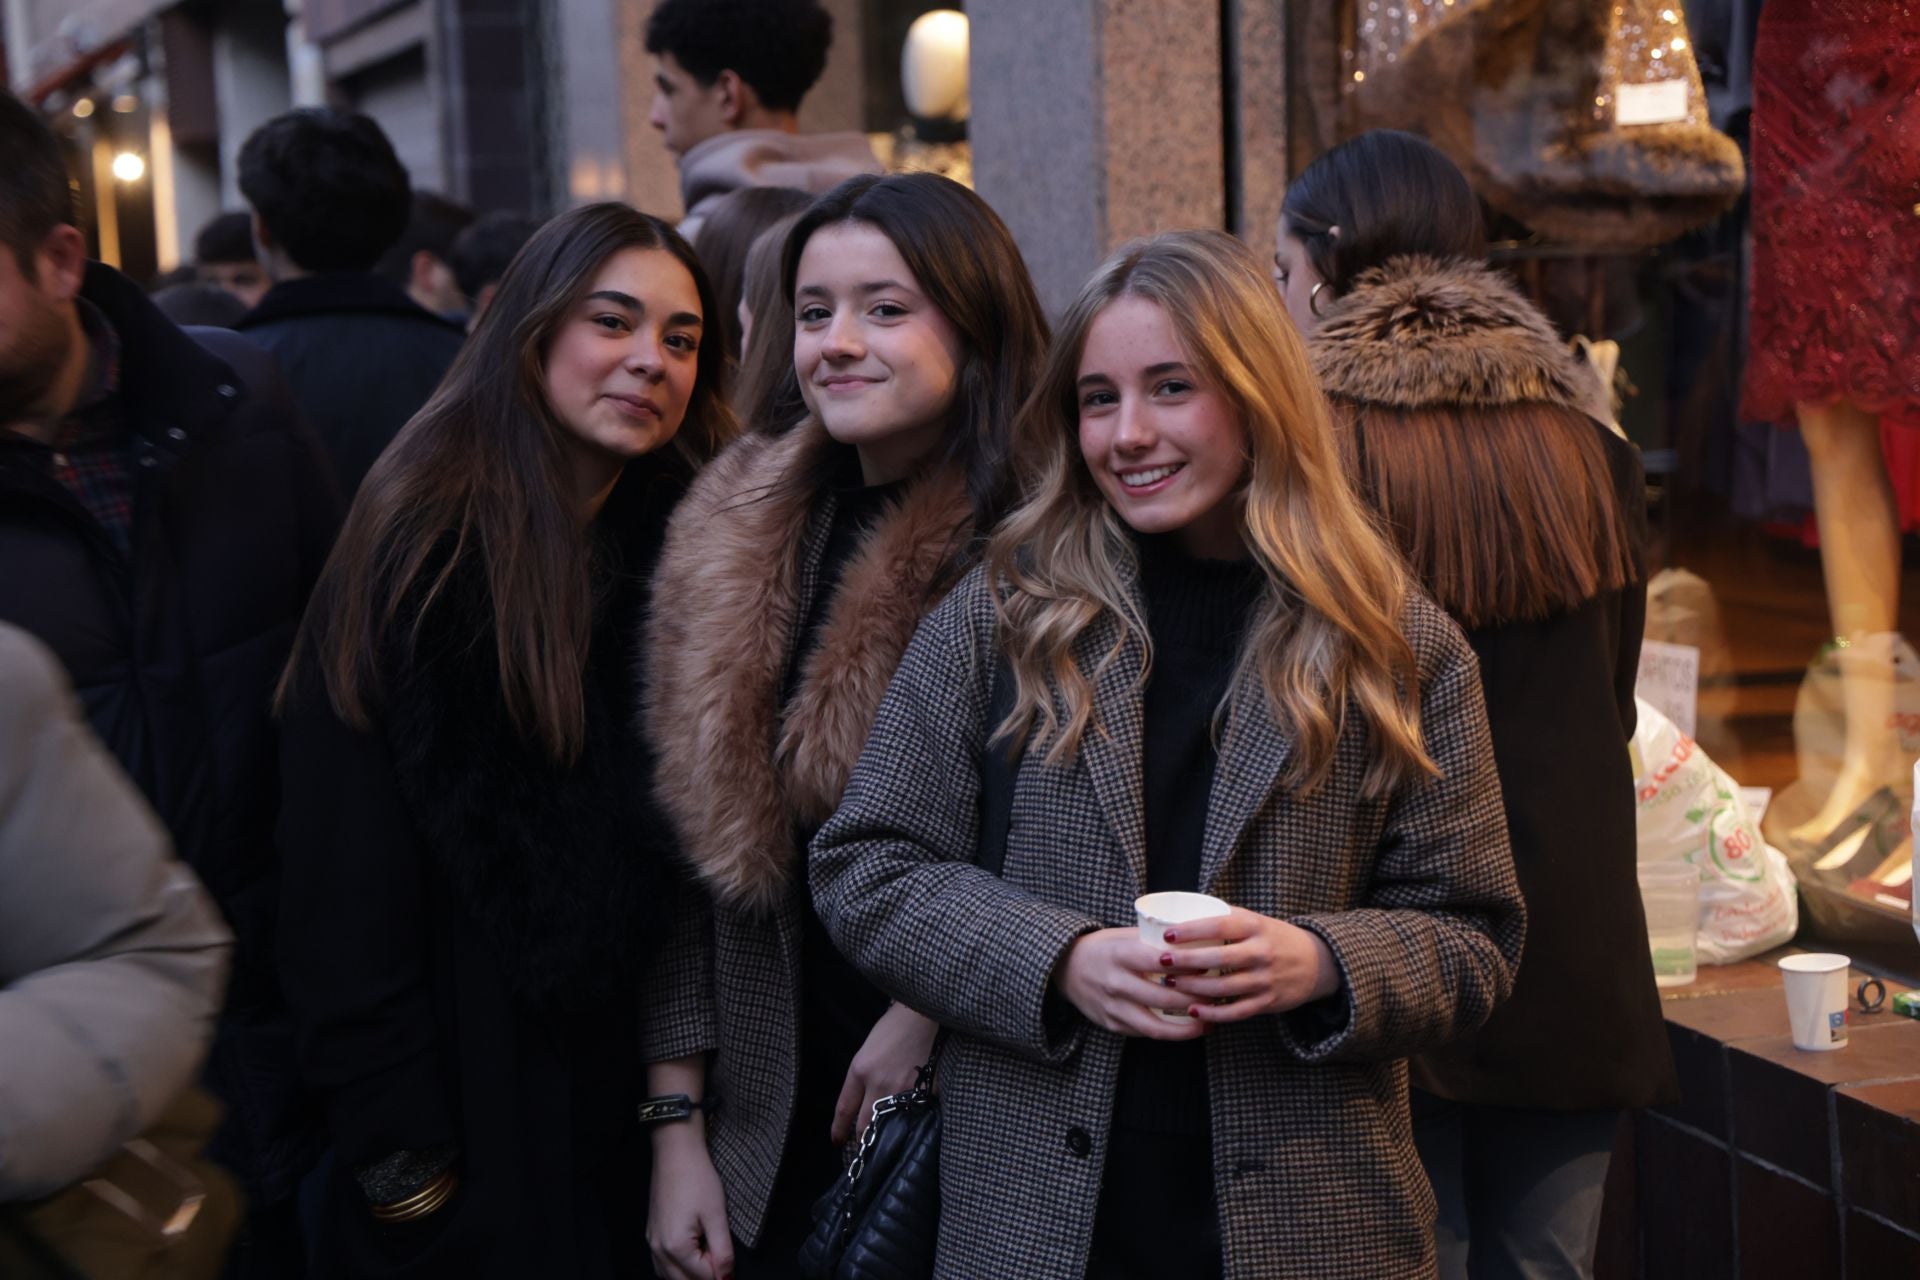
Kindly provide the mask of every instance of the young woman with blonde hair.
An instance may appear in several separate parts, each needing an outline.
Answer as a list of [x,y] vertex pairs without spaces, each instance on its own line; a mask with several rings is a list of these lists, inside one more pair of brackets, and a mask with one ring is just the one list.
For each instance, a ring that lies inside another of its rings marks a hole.
[[[1411,1275],[1433,1267],[1432,1204],[1408,1133],[1404,1056],[1480,1024],[1509,990],[1524,931],[1473,659],[1456,627],[1418,591],[1350,488],[1302,346],[1257,259],[1230,236],[1180,231],[1124,248],[1097,272],[1061,322],[1046,368],[1014,431],[1022,498],[990,542],[986,559],[926,621],[905,656],[841,807],[813,842],[815,903],[839,947],[882,989],[951,1029],[940,1072],[944,1113],[939,1275],[1032,1277]],[[1232,910],[1142,941],[1134,899],[1158,890],[1206,891]],[[1004,853],[978,847],[984,770],[1012,769]]]

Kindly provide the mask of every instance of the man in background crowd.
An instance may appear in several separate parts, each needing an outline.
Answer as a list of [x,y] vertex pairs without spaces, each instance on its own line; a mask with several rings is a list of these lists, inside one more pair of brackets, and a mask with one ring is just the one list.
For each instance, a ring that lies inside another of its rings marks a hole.
[[458,287],[472,303],[468,325],[469,333],[477,325],[491,303],[509,264],[541,224],[528,216],[505,211],[495,211],[481,216],[459,233],[451,247],[450,262]]
[[198,231],[194,243],[194,276],[199,283],[223,289],[230,293],[249,309],[257,305],[271,284],[256,255],[250,215],[243,211],[228,211],[215,216]]
[[326,465],[269,358],[246,340],[217,328],[185,333],[163,317],[133,281],[86,256],[59,141],[32,108],[0,91],[0,619],[32,634],[62,662],[89,722],[165,823],[177,849],[220,905],[236,937],[232,979],[206,1078],[228,1109],[211,1154],[241,1177],[252,1211],[236,1262],[243,1277],[298,1277],[304,1268],[293,1193],[318,1152],[314,1116],[301,1102],[273,949],[279,875],[274,836],[279,790],[271,695],[338,523],[338,505]]
[[797,111],[824,69],[832,38],[832,19],[816,0],[660,0],[647,22],[644,47],[656,59],[654,96],[648,119],[678,160],[686,218],[679,229],[692,239],[711,204],[727,192],[745,186],[784,186],[818,194],[857,174],[881,171],[866,136],[856,132],[801,134]]
[[465,328],[468,316],[470,295],[460,288],[451,265],[452,247],[460,233],[475,220],[472,212],[461,205],[433,192],[413,191],[408,225],[398,241],[382,255],[376,271],[406,292],[420,307]]
[[296,398],[329,453],[342,494],[349,499],[376,458],[436,388],[463,341],[463,330],[417,305],[402,289],[374,272],[375,263],[404,233],[411,209],[411,183],[384,132],[367,116],[307,107],[284,114],[255,129],[239,153],[239,184],[253,211],[253,236],[274,285],[240,326],[243,333],[275,354]]

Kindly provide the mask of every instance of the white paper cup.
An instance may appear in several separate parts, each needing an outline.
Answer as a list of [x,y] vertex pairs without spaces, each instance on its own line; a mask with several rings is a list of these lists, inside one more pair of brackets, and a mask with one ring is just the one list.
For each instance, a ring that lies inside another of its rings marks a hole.
[[1782,972],[1793,1042],[1797,1048],[1813,1051],[1828,1051],[1844,1047],[1848,1041],[1848,986],[1849,956],[1830,953],[1788,955],[1777,962]]
[[[1230,904],[1213,896],[1194,892],[1168,891],[1142,896],[1135,901],[1140,939],[1148,946],[1176,951],[1219,945],[1215,942],[1168,944],[1164,936],[1167,929],[1186,923],[1226,915],[1231,909]],[[1167,1020],[1181,1022],[1191,1021],[1190,1014],[1154,1009],[1155,1013]],[[1165,984],[1165,974],[1151,973],[1146,975],[1156,983]],[[1205,976],[1218,976],[1218,970],[1208,970]]]

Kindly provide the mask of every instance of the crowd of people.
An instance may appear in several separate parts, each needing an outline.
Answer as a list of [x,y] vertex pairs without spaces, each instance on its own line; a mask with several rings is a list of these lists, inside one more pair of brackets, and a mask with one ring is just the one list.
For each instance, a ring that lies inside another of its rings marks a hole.
[[[539,222],[418,193],[374,121],[320,108],[266,122],[238,152],[246,203],[198,236],[193,276],[148,293],[86,254],[58,141],[30,107],[0,96],[0,1197],[0,1262],[33,1253],[37,1211],[203,1087],[225,1110],[203,1154],[238,1180],[247,1207],[226,1270],[236,1277],[788,1277],[874,1106],[938,1067],[939,1277],[1587,1276],[1617,1121],[1675,1090],[1633,874],[1632,688],[1645,603],[1642,476],[1634,450],[1603,427],[1603,390],[1532,305],[1486,264],[1478,204],[1457,168],[1411,135],[1363,134],[1301,173],[1260,253],[1220,231],[1178,229],[1120,247],[1050,321],[1008,228],[978,194],[934,174],[884,175],[845,138],[808,139],[793,114],[824,63],[831,26],[809,0],[765,6],[755,44],[726,43],[723,5],[664,0],[646,34],[659,71],[653,119],[683,163],[685,222],[601,202]],[[1134,902],[1151,891],[1206,892],[1231,908],[1143,939]]]

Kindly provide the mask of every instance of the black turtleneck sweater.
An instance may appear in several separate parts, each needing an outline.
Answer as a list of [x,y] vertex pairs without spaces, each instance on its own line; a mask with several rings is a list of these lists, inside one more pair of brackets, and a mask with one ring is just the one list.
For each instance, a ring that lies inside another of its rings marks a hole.
[[[1243,636],[1266,580],[1256,561],[1198,560],[1186,554],[1171,537],[1137,537],[1141,588],[1153,655],[1144,701],[1143,780],[1148,892],[1200,889],[1203,835],[1217,757],[1216,714],[1229,689]],[[1210,1115],[1205,1040],[1174,1042],[1128,1039],[1123,1051],[1110,1148],[1094,1245],[1094,1274],[1218,1275],[1219,1259],[1212,1200]],[[1207,1224],[1169,1247],[1164,1222],[1189,1219]]]
[[[763,1247],[790,1257],[810,1223],[809,1206],[841,1173],[839,1154],[827,1138],[837,1097],[851,1060],[888,1006],[887,998],[840,954],[815,912],[806,879],[805,851],[815,831],[805,828],[794,831],[802,870],[800,1056],[798,1086],[788,1147],[774,1192]],[[783,709],[798,692],[801,669],[814,651],[846,571],[904,482],[864,486],[856,454],[849,448],[822,496],[832,507],[808,596],[799,603],[796,635],[782,689]]]

